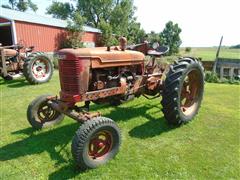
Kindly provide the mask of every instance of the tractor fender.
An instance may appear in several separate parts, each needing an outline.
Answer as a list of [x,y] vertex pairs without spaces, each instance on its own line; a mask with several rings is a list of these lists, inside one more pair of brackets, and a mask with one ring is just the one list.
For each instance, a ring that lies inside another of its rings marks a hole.
[[18,53],[16,50],[12,49],[4,49],[3,52],[4,50],[4,55],[8,57],[17,56],[18,54]]

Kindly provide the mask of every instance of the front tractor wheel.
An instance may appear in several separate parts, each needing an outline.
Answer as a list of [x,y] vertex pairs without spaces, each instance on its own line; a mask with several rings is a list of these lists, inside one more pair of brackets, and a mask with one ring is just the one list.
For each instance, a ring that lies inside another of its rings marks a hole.
[[43,95],[38,97],[29,104],[27,111],[27,118],[29,122],[34,129],[40,129],[55,125],[56,124],[60,123],[64,118],[64,114],[61,113],[53,109],[48,103],[48,97],[51,95]]
[[35,52],[37,53],[33,53],[25,60],[23,70],[23,74],[30,84],[38,84],[47,82],[51,79],[53,72],[53,64],[49,58],[43,53],[39,52]]
[[80,169],[90,169],[95,168],[106,163],[114,157],[118,153],[121,142],[121,138],[120,131],[118,127],[115,122],[108,118],[102,117],[98,117],[85,122],[77,131],[72,141],[72,154],[77,164]]
[[170,69],[166,77],[161,103],[163,107],[162,111],[163,111],[165,119],[170,123],[168,124],[179,125],[185,123],[193,119],[196,114],[197,114],[200,107],[203,95],[204,87],[204,75],[203,68],[200,62],[193,58],[182,58],[174,62],[174,64],[170,66]]

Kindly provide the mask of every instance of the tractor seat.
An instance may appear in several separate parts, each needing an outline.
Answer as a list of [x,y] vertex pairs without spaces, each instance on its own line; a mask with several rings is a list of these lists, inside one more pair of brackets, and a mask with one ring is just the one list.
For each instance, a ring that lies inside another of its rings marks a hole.
[[157,48],[153,50],[149,50],[148,53],[148,55],[156,56],[160,56],[167,53],[169,51],[169,47],[164,46],[161,46],[157,47]]
[[25,52],[32,52],[34,48],[34,46],[29,46],[31,47],[25,48]]
[[16,50],[12,49],[3,49],[4,53],[5,56],[8,57],[16,56],[18,53]]

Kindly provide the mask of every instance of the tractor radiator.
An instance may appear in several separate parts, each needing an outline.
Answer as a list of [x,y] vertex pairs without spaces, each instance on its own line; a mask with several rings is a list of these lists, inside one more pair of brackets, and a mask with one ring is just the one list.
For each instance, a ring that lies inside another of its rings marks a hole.
[[88,90],[89,72],[89,60],[84,60],[76,58],[75,60],[59,60],[59,73],[61,88],[61,92],[65,94],[74,95],[78,95],[84,93]]

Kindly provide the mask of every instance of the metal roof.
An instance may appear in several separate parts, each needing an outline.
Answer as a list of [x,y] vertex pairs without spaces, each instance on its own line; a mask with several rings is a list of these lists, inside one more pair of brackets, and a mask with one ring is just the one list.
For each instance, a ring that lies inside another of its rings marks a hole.
[[[54,18],[46,17],[35,14],[34,14],[23,12],[13,10],[0,7],[0,18],[4,18],[4,19],[20,21],[26,22],[39,24],[51,26],[65,28],[67,27],[67,21]],[[83,26],[83,30],[87,32],[92,32],[101,33],[101,31],[99,29],[88,26],[84,25],[86,26]]]

